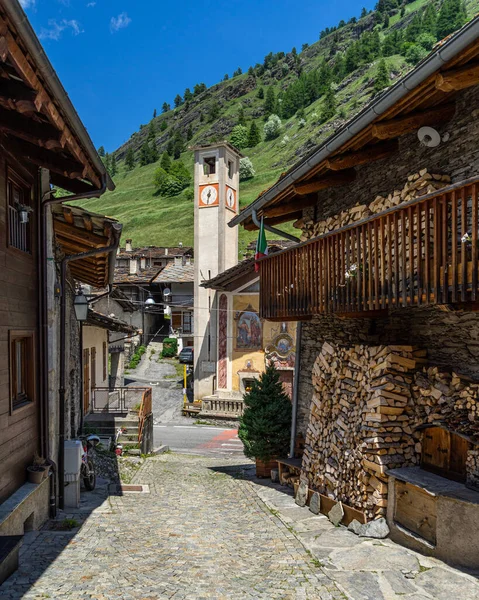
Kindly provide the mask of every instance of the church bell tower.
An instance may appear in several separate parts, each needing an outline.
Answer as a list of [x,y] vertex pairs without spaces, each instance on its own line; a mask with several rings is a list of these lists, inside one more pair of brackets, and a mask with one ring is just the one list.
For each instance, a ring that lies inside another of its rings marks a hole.
[[215,299],[215,291],[203,288],[201,284],[238,263],[238,227],[228,227],[228,222],[238,213],[239,163],[241,156],[235,148],[225,141],[215,144],[195,147],[194,246],[195,260],[194,309],[194,367],[195,399],[200,399],[213,393],[215,385],[217,350],[217,313]]

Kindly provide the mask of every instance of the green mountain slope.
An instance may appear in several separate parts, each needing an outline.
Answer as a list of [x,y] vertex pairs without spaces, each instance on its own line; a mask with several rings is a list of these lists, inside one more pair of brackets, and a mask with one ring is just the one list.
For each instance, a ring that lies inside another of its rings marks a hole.
[[[281,173],[289,168],[366,104],[376,92],[375,88],[382,60],[386,62],[388,82],[392,84],[428,52],[423,48],[435,41],[423,37],[428,5],[436,16],[446,1],[451,11],[466,10],[469,19],[478,10],[479,0],[437,0],[416,0],[412,3],[399,5],[399,0],[380,0],[375,11],[339,27],[299,53],[271,55],[247,73],[241,74],[201,91],[179,106],[157,116],[132,135],[129,141],[114,152],[116,191],[106,193],[101,199],[80,203],[90,210],[116,217],[124,224],[123,238],[132,237],[135,245],[189,245],[193,243],[193,206],[191,187],[172,198],[159,194],[153,182],[160,161],[140,166],[141,157],[147,143],[156,149],[158,157],[167,149],[174,155],[174,141],[179,135],[183,138],[176,152],[192,174],[193,170],[193,157],[187,146],[230,138],[232,130],[243,117],[247,128],[255,120],[264,139],[254,147],[241,150],[252,161],[256,175],[240,183],[240,205],[245,206],[255,199],[261,191],[273,184]],[[336,109],[334,116],[325,119],[326,93],[322,93],[314,101],[298,99],[292,92],[292,84],[317,72],[319,78],[326,63],[331,68],[332,78],[328,84],[334,94]],[[275,112],[283,113],[281,134],[275,139],[264,142],[265,98],[272,88],[275,96]],[[240,254],[255,235],[240,228]],[[286,119],[291,110],[291,102],[301,103],[305,107]],[[135,166],[129,170],[124,162],[128,151],[135,159]],[[401,41],[400,50],[396,48],[398,35]],[[448,21],[447,15],[443,13],[443,21]]]

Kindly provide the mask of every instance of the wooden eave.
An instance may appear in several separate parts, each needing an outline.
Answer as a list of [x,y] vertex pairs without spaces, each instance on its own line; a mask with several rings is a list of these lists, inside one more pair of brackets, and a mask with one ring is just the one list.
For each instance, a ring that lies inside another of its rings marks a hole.
[[33,57],[28,52],[25,45],[0,5],[0,145],[30,164],[48,169],[53,175],[52,179],[53,183],[73,193],[93,191],[102,187],[101,175],[95,167],[64,115],[57,98],[52,93]]
[[[424,125],[433,125],[445,122],[453,116],[455,109],[455,96],[458,91],[479,84],[479,38],[463,51],[426,79],[338,149],[278,194],[258,211],[258,216],[264,216],[266,224],[278,224],[298,218],[298,211],[317,203],[316,191],[337,185],[345,185],[351,182],[351,171],[358,166],[393,155],[398,149],[397,141],[400,136],[415,131]],[[257,229],[250,216],[242,223],[246,230]],[[340,174],[350,172],[342,184]]]
[[110,264],[108,248],[114,249],[115,237],[113,230],[114,221],[75,207],[63,206],[53,206],[53,226],[56,240],[62,254],[66,256],[70,256],[106,247],[105,253],[69,262],[70,273],[76,280],[94,287],[102,288],[108,285],[110,277]]

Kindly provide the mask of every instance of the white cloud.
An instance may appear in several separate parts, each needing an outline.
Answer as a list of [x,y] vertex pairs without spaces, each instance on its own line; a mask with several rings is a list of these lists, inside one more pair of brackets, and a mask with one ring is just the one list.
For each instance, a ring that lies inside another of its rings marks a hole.
[[89,7],[93,7],[97,4],[96,3],[95,1],[90,1],[92,2],[88,2],[86,6]]
[[76,36],[83,32],[80,23],[76,20],[72,19],[72,20],[63,19],[59,21],[55,19],[50,19],[48,22],[49,28],[42,28],[39,34],[40,39],[49,39],[57,41],[59,40],[64,30],[70,29],[72,34]]
[[112,17],[110,21],[110,31],[113,33],[119,31],[119,30],[127,27],[131,22],[131,17],[130,19],[125,11],[116,17]]
[[35,0],[20,0],[20,4],[24,10],[31,8],[35,5]]

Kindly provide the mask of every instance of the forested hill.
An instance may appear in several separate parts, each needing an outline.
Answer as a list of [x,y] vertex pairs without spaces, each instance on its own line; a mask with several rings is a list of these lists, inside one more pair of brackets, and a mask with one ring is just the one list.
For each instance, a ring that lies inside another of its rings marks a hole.
[[[396,0],[379,0],[375,11],[362,13],[321,32],[317,41],[305,41],[302,48],[268,55],[245,73],[238,69],[210,88],[199,82],[178,93],[171,106],[167,99],[158,98],[158,111],[152,107],[152,121],[140,126],[127,142],[112,154],[103,156],[118,188],[99,199],[88,203],[88,208],[118,218],[124,225],[123,238],[131,237],[135,246],[193,244],[193,157],[187,146],[227,139],[241,149],[247,160],[243,160],[240,190],[240,205],[249,204],[283,172],[324,139],[368,102],[376,94],[395,81],[429,53],[436,42],[462,26],[478,10],[479,0],[417,0],[407,3]],[[240,254],[254,235],[240,230]]]

